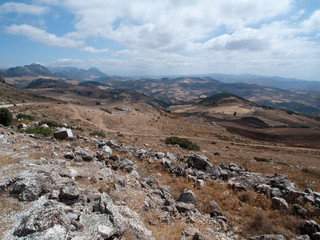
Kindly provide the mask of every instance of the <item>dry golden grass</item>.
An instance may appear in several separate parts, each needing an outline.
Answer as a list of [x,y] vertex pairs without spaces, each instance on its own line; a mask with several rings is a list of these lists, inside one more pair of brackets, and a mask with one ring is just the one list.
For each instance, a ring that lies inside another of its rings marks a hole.
[[[187,225],[183,220],[173,220],[169,219],[168,222],[165,220],[161,219],[161,212],[153,210],[152,209],[151,211],[144,213],[142,217],[142,220],[148,229],[152,231],[152,234],[155,239],[160,240],[165,240],[169,239],[176,240],[180,240],[181,238],[181,233]],[[154,223],[155,224],[150,224],[150,223]]]
[[[103,130],[107,132],[106,138],[128,145],[136,145],[145,149],[144,143],[148,143],[149,147],[157,151],[188,155],[189,151],[171,146],[166,145],[162,140],[167,136],[177,136],[187,138],[198,144],[213,164],[228,163],[232,162],[241,164],[247,171],[263,173],[264,176],[277,173],[287,175],[289,179],[297,184],[301,189],[310,188],[320,191],[320,179],[317,173],[320,171],[319,150],[287,147],[283,144],[276,144],[253,140],[231,134],[209,122],[197,118],[176,116],[139,105],[133,105],[129,108],[139,108],[139,111],[134,110],[130,113],[112,115],[102,112],[94,106],[89,107],[78,105],[72,108],[67,104],[40,104],[35,106],[24,107],[24,111],[34,111],[40,119],[58,119],[63,122],[80,127],[85,130],[76,132],[86,136],[94,130]],[[197,208],[203,213],[210,213],[209,205],[212,200],[216,201],[227,218],[231,229],[246,237],[258,234],[273,233],[282,234],[288,238],[297,234],[296,230],[302,219],[272,210],[270,198],[250,191],[246,192],[235,192],[229,188],[225,182],[208,181],[201,189],[194,188],[192,182],[182,178],[178,178],[166,172],[159,163],[151,164],[145,160],[135,160],[142,177],[152,175],[159,179],[160,185],[171,185],[171,194],[176,200],[184,188],[192,190],[198,198]],[[120,194],[113,190],[115,184],[106,180],[93,182],[86,179],[77,179],[79,186],[88,187],[110,193],[115,200],[125,202],[131,209],[139,210],[144,200],[143,195],[139,196],[134,191],[125,196]],[[181,232],[186,226],[184,222],[172,220],[168,227],[167,222],[149,226],[148,219],[157,219],[157,212],[150,211],[149,213],[140,213],[147,227],[152,230],[155,239],[180,239]],[[80,141],[75,141],[72,146],[90,147],[92,143],[84,143]],[[14,159],[0,159],[0,167],[5,163],[19,161]],[[253,159],[256,157],[268,159],[272,162],[258,162]],[[114,154],[129,157],[124,153],[114,151]],[[42,153],[38,151],[33,157],[41,157]],[[118,131],[123,133],[123,137],[117,136]],[[221,156],[214,156],[214,152],[219,152]],[[202,229],[206,227],[198,226]]]
[[7,165],[12,164],[13,164],[17,163],[21,161],[21,159],[13,158],[10,156],[6,155],[2,155],[1,157],[0,155],[0,169]]
[[19,201],[8,198],[8,193],[5,191],[1,191],[0,198],[0,238],[1,240],[4,236],[4,232],[10,229],[11,227],[12,220],[9,217],[10,215],[14,213],[22,210],[22,207]]

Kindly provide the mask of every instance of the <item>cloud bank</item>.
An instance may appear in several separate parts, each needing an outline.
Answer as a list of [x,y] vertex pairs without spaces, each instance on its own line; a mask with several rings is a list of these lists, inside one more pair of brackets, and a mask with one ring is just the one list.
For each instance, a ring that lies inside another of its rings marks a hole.
[[[44,24],[19,23],[6,25],[4,29],[7,34],[26,37],[31,40],[47,45],[72,49],[84,54],[91,54],[88,58],[88,64],[98,64],[105,71],[122,71],[128,73],[181,74],[219,72],[233,72],[268,73],[284,75],[297,74],[305,74],[306,78],[314,77],[320,62],[320,48],[319,44],[320,30],[320,8],[311,9],[303,6],[298,0],[189,0],[134,0],[130,1],[122,0],[111,0],[107,1],[99,0],[82,1],[74,0],[35,0],[25,9],[25,3],[8,2],[0,6],[4,13],[14,12],[34,15],[45,19]],[[66,22],[67,27],[62,30],[51,26],[56,22],[62,24],[64,15],[73,16]],[[74,58],[74,64],[85,61],[80,59]],[[70,58],[66,56],[61,56],[61,60]],[[315,4],[317,0],[310,0]],[[92,55],[99,55],[95,59]],[[46,23],[53,21],[50,25]]]

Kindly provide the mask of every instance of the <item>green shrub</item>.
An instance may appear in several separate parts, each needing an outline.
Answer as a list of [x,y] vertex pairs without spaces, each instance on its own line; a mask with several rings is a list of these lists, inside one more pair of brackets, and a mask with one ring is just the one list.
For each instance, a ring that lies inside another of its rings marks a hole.
[[188,139],[176,137],[169,137],[165,139],[165,143],[168,144],[174,145],[176,144],[183,148],[191,150],[194,150],[199,151],[200,149],[200,147],[196,144],[188,140]]
[[271,162],[271,160],[265,158],[255,157],[254,156],[254,160],[256,160],[258,162]]
[[313,169],[303,168],[302,171],[304,173],[317,178],[320,178],[320,172],[317,171]]
[[94,131],[92,132],[88,135],[94,136],[98,136],[104,138],[106,137],[105,133],[101,131]]
[[53,134],[53,130],[49,128],[37,127],[33,128],[28,128],[24,131],[29,134],[42,135],[46,137],[51,135]]
[[36,120],[35,119],[35,117],[31,116],[32,115],[22,114],[17,114],[16,118],[19,119],[24,119],[32,121]]
[[289,164],[282,162],[276,162],[276,164],[287,166],[289,166]]
[[39,123],[40,126],[44,124],[46,124],[50,127],[64,127],[63,125],[51,120],[44,120]]
[[11,112],[6,108],[0,108],[0,124],[5,125],[3,126],[7,126],[11,125],[13,118]]

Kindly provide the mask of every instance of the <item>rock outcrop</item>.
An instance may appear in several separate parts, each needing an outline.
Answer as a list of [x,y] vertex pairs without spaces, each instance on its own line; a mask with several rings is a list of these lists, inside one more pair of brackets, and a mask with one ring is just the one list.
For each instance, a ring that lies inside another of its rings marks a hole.
[[55,132],[54,133],[54,138],[64,140],[70,138],[74,137],[73,136],[72,130],[67,128],[60,128]]
[[[119,144],[112,140],[99,140],[76,136],[74,141],[67,142],[49,139],[43,144],[27,135],[20,134],[18,139],[24,139],[26,143],[22,150],[29,147],[54,150],[53,158],[29,159],[27,152],[21,152],[20,157],[27,158],[16,164],[9,165],[0,170],[0,191],[7,191],[11,202],[19,206],[20,210],[11,214],[8,229],[4,232],[3,239],[48,239],[126,239],[128,235],[132,239],[154,239],[153,226],[165,227],[176,221],[183,224],[179,231],[181,239],[221,239],[228,240],[241,238],[232,232],[230,213],[224,211],[224,204],[219,205],[216,201],[210,201],[205,212],[201,212],[204,206],[200,196],[213,180],[229,185],[228,194],[234,191],[255,191],[270,198],[273,208],[285,215],[291,214],[303,218],[304,224],[296,232],[302,235],[291,239],[319,239],[320,227],[316,221],[306,219],[316,216],[319,206],[320,194],[311,189],[301,190],[285,176],[277,174],[268,176],[246,171],[238,164],[230,163],[213,166],[209,159],[200,154],[176,155],[168,152],[164,153],[138,147]],[[171,193],[171,187],[164,185],[164,181],[158,178],[163,172],[142,171],[138,166],[149,163],[158,165],[176,177],[184,177],[193,182],[181,192]],[[1,150],[14,154],[17,142],[9,140],[10,130],[0,136]],[[281,240],[286,239],[281,235],[263,234],[249,239]],[[314,211],[309,213],[310,205]]]

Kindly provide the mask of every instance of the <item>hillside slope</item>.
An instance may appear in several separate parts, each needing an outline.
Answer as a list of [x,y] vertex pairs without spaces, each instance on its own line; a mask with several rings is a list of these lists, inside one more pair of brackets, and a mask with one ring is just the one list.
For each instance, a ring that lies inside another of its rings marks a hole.
[[14,87],[8,84],[1,82],[0,83],[0,103],[2,103],[2,105],[9,104],[13,104],[29,102],[49,101],[51,101],[50,100],[42,96],[37,95],[20,89]]
[[174,104],[181,104],[201,97],[203,98],[218,93],[225,92],[229,92],[255,103],[269,106],[281,109],[295,111],[302,114],[314,116],[320,116],[320,95],[315,93],[291,91],[258,86],[259,85],[240,83],[225,83],[206,77],[181,77],[179,78],[147,79],[124,80],[120,81],[112,80],[113,79],[105,81],[117,88],[123,88],[143,92],[149,95],[162,100],[168,100]]
[[230,132],[250,138],[272,142],[283,143],[294,146],[317,147],[320,143],[320,123],[319,119],[296,114],[289,112],[264,107],[248,101],[230,93],[221,93],[202,99],[195,100],[185,104],[171,106],[167,109],[174,113],[185,115],[197,115],[225,127]]

